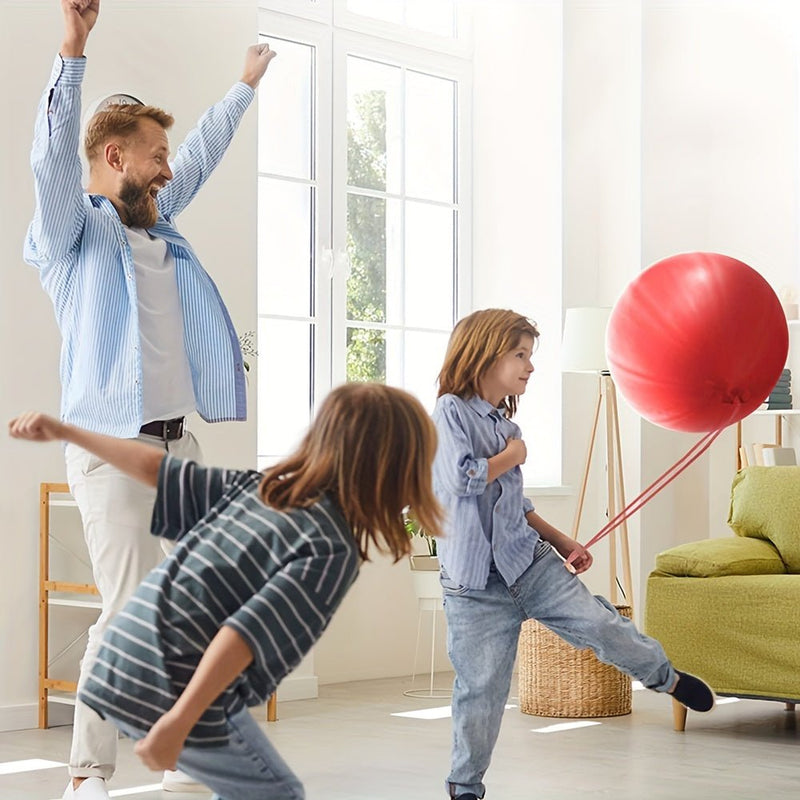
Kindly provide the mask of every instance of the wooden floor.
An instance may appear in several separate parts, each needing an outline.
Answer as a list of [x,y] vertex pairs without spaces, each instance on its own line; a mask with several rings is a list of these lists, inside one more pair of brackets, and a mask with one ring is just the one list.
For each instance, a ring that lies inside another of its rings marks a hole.
[[[633,694],[633,713],[624,717],[577,721],[582,727],[547,730],[570,721],[527,716],[514,707],[507,710],[492,766],[486,776],[487,800],[560,800],[606,798],[617,800],[653,800],[659,798],[735,799],[792,798],[800,796],[800,745],[796,713],[786,713],[782,704],[752,701],[723,702],[707,715],[689,714],[686,733],[674,733],[669,698],[643,690]],[[448,766],[450,724],[446,700],[408,698],[409,679],[390,679],[321,687],[319,700],[278,703],[278,723],[264,724],[269,736],[305,782],[308,800],[445,800],[443,782]],[[22,772],[12,763],[41,758],[61,765],[68,757],[71,727],[0,733],[0,799],[5,800],[53,800],[60,797],[67,780],[62,765]],[[157,787],[159,776],[146,770],[133,755],[130,741],[121,741],[118,773],[110,786],[113,796],[144,800],[189,800],[203,796],[163,793]],[[394,715],[428,709],[431,719]],[[450,676],[442,675],[436,685],[447,685]]]

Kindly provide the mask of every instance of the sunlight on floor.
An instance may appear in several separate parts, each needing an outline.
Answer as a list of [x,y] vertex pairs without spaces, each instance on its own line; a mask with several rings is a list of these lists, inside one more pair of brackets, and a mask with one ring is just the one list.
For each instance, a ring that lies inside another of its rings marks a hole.
[[542,733],[553,733],[568,730],[599,725],[603,723],[595,721],[578,721],[576,722],[560,723],[536,729],[531,729],[531,732]]
[[111,797],[121,797],[128,796],[161,790],[161,782],[157,783],[124,789],[111,790],[108,795]]
[[0,774],[11,774],[41,770],[59,767],[65,767],[66,763],[52,761],[41,759],[27,759],[25,760],[13,761],[0,763]]
[[[449,718],[451,715],[451,706],[443,706],[441,707],[429,708],[406,712],[395,712],[391,714],[393,716],[420,719],[428,719],[426,720]],[[506,710],[516,708],[516,705],[511,704],[505,706]]]
[[[120,797],[133,796],[139,794],[143,794],[162,790],[162,786],[160,782],[159,783],[112,790],[109,791],[109,796],[113,798],[116,797]],[[54,798],[51,800],[61,800],[61,798]]]

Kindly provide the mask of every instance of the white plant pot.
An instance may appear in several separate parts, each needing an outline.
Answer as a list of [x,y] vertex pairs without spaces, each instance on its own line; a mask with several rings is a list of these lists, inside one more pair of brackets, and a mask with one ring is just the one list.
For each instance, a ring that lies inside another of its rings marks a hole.
[[438,556],[432,555],[413,554],[409,555],[411,571],[434,571],[438,574],[440,568]]
[[411,570],[415,593],[418,599],[429,599],[442,600],[442,589],[439,579],[439,562],[437,556],[411,555],[410,560]]

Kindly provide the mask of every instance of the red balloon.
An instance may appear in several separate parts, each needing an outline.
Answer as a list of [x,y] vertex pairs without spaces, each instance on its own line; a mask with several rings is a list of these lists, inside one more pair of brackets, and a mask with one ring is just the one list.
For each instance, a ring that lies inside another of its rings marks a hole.
[[721,254],[696,252],[671,256],[649,267],[630,283],[612,310],[606,335],[607,357],[613,379],[626,401],[644,418],[667,429],[690,432],[715,431],[736,422],[753,412],[766,400],[785,366],[788,352],[788,327],[778,296],[760,274],[742,262]]

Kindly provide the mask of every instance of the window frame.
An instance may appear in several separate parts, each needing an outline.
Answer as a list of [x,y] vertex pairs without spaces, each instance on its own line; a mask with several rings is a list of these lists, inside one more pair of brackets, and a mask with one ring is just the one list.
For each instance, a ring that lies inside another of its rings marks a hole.
[[[353,54],[454,80],[457,95],[454,125],[457,149],[455,196],[459,222],[454,243],[454,323],[470,305],[472,280],[471,135],[471,61],[448,53],[439,53],[406,42],[396,43],[370,33],[359,32],[335,25],[335,8],[342,4],[325,0],[321,3],[274,0],[260,5],[258,13],[258,38],[270,41],[271,36],[289,39],[315,48],[312,130],[312,158],[315,166],[310,183],[316,187],[310,258],[313,265],[313,310],[307,320],[314,330],[309,407],[310,416],[332,387],[346,380],[346,321],[347,147],[347,113],[346,56]],[[258,310],[258,319],[306,320],[294,315],[266,314]],[[259,445],[259,462],[262,467],[276,454],[264,456]],[[417,330],[417,326],[389,326],[392,330]],[[378,24],[384,33],[400,26]],[[258,176],[282,178],[258,169]],[[280,108],[274,113],[275,125],[280,126]],[[349,15],[361,21],[361,15]],[[365,25],[371,31],[377,26]]]
[[453,37],[447,37],[352,12],[347,7],[348,0],[330,0],[332,4],[332,18],[334,26],[342,30],[347,30],[359,35],[366,35],[374,39],[381,39],[402,46],[409,46],[415,49],[426,49],[435,54],[470,59],[472,54],[472,33],[471,16],[458,0],[454,2],[456,17],[455,25],[456,33]]
[[[471,64],[448,56],[376,39],[370,36],[347,30],[338,32],[333,43],[334,104],[333,109],[333,253],[346,253],[347,235],[347,89],[346,80],[348,56],[361,57],[397,67],[424,72],[454,81],[456,88],[456,115],[454,127],[458,159],[455,171],[455,199],[452,205],[458,209],[458,224],[454,239],[454,324],[465,309],[470,307],[472,270],[471,255],[472,230],[471,207],[471,171],[467,167],[471,162]],[[332,300],[332,341],[342,343],[342,348],[332,347],[332,377],[335,384],[346,380],[346,342],[348,323],[346,316],[346,270],[334,270]],[[417,326],[396,325],[388,322],[377,327],[383,330],[420,330]]]

